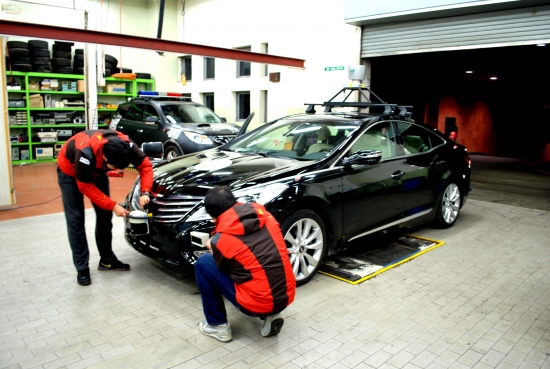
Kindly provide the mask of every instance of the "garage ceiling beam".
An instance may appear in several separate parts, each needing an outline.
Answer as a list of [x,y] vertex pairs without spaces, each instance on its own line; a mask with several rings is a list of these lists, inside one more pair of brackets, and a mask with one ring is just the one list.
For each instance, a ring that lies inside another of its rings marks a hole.
[[33,24],[3,20],[0,20],[0,34],[10,36],[33,37],[64,41],[69,41],[105,45],[118,46],[141,49],[148,49],[156,51],[195,55],[260,63],[271,64],[300,68],[304,68],[305,60],[278,56],[268,54],[256,53],[233,49],[228,49],[166,40],[87,30],[69,28],[47,25]]

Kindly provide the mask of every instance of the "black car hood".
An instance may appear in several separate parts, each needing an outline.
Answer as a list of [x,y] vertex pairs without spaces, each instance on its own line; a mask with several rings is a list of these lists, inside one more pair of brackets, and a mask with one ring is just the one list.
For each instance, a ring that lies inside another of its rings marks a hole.
[[208,150],[197,154],[186,155],[169,162],[158,165],[155,170],[154,192],[161,195],[174,194],[203,194],[211,187],[215,185],[229,185],[233,188],[242,188],[286,177],[301,172],[314,163],[310,161],[299,161],[287,158],[265,157],[264,156],[212,150]]
[[209,136],[218,135],[236,135],[240,129],[237,125],[230,123],[178,123],[176,126],[201,134]]

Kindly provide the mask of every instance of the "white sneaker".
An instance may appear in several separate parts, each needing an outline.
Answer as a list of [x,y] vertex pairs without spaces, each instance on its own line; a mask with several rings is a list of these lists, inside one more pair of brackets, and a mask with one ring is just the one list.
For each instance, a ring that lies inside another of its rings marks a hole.
[[199,324],[199,329],[202,333],[206,335],[214,338],[222,342],[228,342],[232,340],[232,334],[230,324],[228,323],[222,325],[214,326],[208,324],[207,321],[201,321]]
[[265,337],[276,335],[280,332],[284,323],[284,320],[279,312],[276,314],[267,316],[265,319],[261,329],[261,334]]

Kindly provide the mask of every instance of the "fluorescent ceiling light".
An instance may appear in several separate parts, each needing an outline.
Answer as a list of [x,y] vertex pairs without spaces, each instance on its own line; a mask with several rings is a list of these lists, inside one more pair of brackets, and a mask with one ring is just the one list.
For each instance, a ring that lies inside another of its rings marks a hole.
[[470,70],[467,70],[466,72],[467,74],[471,74],[474,72]]
[[539,47],[543,46],[546,46],[546,44],[544,43],[540,43],[535,46],[541,46]]
[[491,80],[497,80],[497,77],[490,77]]

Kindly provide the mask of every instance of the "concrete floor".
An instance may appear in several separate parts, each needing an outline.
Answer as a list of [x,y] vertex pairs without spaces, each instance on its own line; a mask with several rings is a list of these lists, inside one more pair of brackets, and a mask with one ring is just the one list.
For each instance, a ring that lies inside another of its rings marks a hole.
[[277,337],[263,338],[260,334],[260,320],[244,316],[228,305],[234,340],[224,344],[201,334],[196,325],[204,318],[194,279],[176,273],[137,253],[126,244],[122,236],[122,219],[115,219],[114,229],[119,231],[115,238],[114,249],[120,259],[133,265],[130,272],[100,272],[94,268],[99,259],[93,238],[93,210],[88,210],[87,228],[91,247],[92,285],[85,287],[76,284],[62,213],[1,221],[0,226],[0,355],[0,368],[366,368],[481,368],[550,368],[550,220],[550,211],[470,199],[453,228],[445,230],[422,228],[415,231],[417,235],[445,241],[445,245],[359,285],[352,285],[319,274],[310,283],[298,288],[295,302],[282,313],[286,323]]

